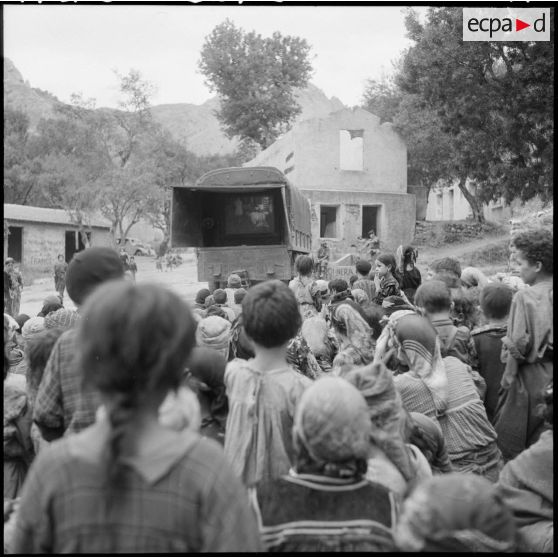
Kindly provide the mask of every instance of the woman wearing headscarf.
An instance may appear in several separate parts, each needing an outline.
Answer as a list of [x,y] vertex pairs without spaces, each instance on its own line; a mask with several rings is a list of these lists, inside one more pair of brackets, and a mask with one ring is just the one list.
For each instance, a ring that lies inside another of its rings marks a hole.
[[301,334],[315,358],[322,372],[330,372],[332,367],[333,360],[337,351],[336,342],[332,335],[325,319],[319,316],[309,318],[303,322],[301,329]]
[[338,375],[342,375],[347,371],[356,366],[362,366],[372,362],[374,355],[374,342],[372,336],[372,330],[361,315],[351,306],[347,304],[339,304],[333,308],[331,315],[331,321],[339,346],[339,351],[333,361],[332,367],[332,371]]
[[476,387],[469,367],[454,357],[441,358],[439,340],[434,329],[426,319],[416,315],[404,315],[397,320],[394,327],[387,330],[394,332],[390,337],[391,344],[397,351],[397,358],[409,367],[409,371],[395,377],[395,385],[401,395],[405,408],[411,412],[420,412],[433,419],[437,420],[444,434],[450,459],[455,470],[463,472],[472,472],[486,477],[494,482],[497,480],[501,462],[501,455],[496,444],[496,432],[488,420],[485,409]]
[[405,443],[404,436],[406,424],[406,417],[399,394],[395,388],[393,375],[381,361],[376,359],[373,363],[361,368],[351,370],[344,377],[357,388],[366,399],[371,426],[371,438],[373,445],[368,463],[367,478],[387,487],[403,499],[410,488],[418,482],[431,477],[432,473],[426,458],[415,445]]
[[231,335],[231,324],[227,319],[214,315],[203,319],[198,323],[196,331],[196,342],[199,347],[205,347],[214,350],[222,355],[225,360],[228,360],[229,352],[229,346]]
[[302,396],[296,410],[293,428],[293,439],[295,450],[294,464],[288,474],[269,483],[259,484],[251,495],[258,519],[263,543],[268,551],[286,553],[311,552],[388,552],[394,550],[392,534],[396,517],[396,504],[391,492],[382,485],[366,480],[367,461],[370,451],[370,421],[365,400],[356,388],[341,378],[323,377],[308,387]]
[[446,475],[437,476],[417,487],[411,496],[405,501],[400,519],[396,527],[395,538],[399,550],[403,552],[438,553],[445,555],[449,553],[505,553],[514,552],[516,548],[517,530],[512,514],[500,497],[498,490],[486,480],[475,475],[453,473]]

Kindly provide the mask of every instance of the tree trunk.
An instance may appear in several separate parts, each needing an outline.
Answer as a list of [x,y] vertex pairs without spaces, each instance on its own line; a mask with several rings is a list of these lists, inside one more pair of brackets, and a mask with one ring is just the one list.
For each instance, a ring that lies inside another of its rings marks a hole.
[[468,190],[466,186],[467,177],[468,176],[464,175],[459,178],[458,186],[460,190],[463,194],[466,200],[469,204],[472,210],[473,214],[473,218],[476,222],[481,223],[485,222],[483,211],[482,204],[479,199]]

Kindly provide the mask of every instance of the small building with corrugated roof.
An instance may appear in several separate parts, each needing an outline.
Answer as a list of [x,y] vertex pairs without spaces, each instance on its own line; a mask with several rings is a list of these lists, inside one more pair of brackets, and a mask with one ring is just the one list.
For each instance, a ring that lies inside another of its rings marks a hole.
[[[12,257],[26,269],[32,269],[42,272],[51,270],[59,254],[63,254],[68,263],[73,255],[85,247],[77,226],[66,210],[36,207],[12,204],[4,204],[4,258]],[[109,221],[101,216],[95,216],[88,220],[86,231],[91,246],[112,246],[111,225]]]

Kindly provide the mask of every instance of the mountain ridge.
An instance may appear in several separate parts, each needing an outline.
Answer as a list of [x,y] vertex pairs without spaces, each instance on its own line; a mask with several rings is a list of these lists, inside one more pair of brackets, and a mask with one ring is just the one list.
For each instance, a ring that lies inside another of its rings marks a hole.
[[[211,97],[201,104],[185,103],[170,103],[154,105],[150,108],[154,119],[170,132],[173,137],[185,145],[187,149],[198,155],[227,155],[235,152],[240,142],[236,139],[228,139],[221,129],[220,124],[214,113],[219,107],[218,97]],[[41,118],[51,118],[56,116],[56,107],[66,105],[51,93],[30,86],[10,59],[4,57],[4,107],[13,107],[28,114],[32,130],[36,127]],[[296,91],[295,95],[301,107],[301,112],[294,122],[321,117],[346,107],[337,97],[328,98],[323,91],[313,84],[309,84],[307,88]],[[100,106],[97,110],[108,110]]]

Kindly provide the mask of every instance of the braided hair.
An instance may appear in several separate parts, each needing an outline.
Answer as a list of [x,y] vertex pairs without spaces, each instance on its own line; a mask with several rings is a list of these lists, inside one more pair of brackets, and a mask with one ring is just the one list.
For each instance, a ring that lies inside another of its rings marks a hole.
[[117,280],[104,283],[88,297],[83,310],[83,317],[78,327],[79,359],[85,382],[101,392],[110,403],[108,407],[108,418],[111,428],[110,440],[107,446],[107,475],[108,487],[113,489],[122,485],[122,466],[121,459],[129,428],[134,417],[142,408],[149,397],[160,394],[162,399],[168,392],[178,387],[190,353],[195,343],[195,321],[188,307],[176,294],[159,286],[146,284],[137,285],[126,281]]

